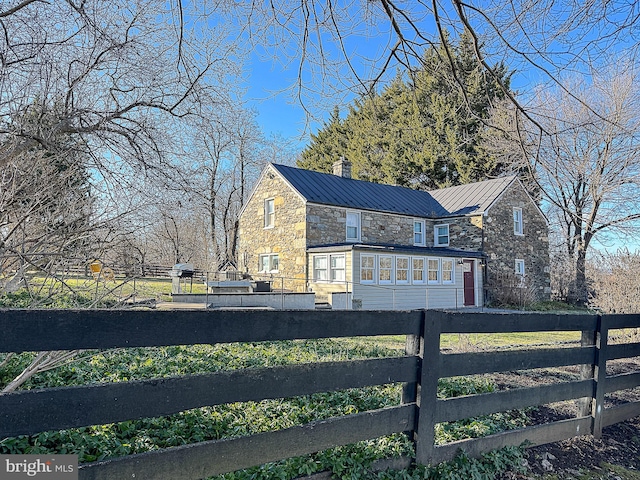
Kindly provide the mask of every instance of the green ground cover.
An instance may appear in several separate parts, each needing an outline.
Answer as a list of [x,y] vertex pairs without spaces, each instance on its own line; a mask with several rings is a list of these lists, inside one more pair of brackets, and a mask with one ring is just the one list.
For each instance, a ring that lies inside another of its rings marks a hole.
[[[191,410],[167,417],[145,419],[10,438],[0,440],[0,453],[59,453],[78,454],[82,463],[201,441],[251,434],[284,428],[317,420],[400,404],[401,385],[395,384],[285,399],[230,404]],[[85,352],[77,361],[34,377],[22,387],[27,389],[133,380],[208,372],[228,369],[247,368],[287,364],[402,355],[404,342],[386,336],[381,342],[368,339],[339,339],[123,349]],[[300,475],[327,470],[344,479],[389,478],[457,478],[445,475],[446,466],[429,469],[421,468],[381,474],[369,472],[368,466],[377,459],[413,455],[413,443],[404,435],[399,434],[283,461],[220,476],[219,480],[294,478]],[[488,434],[523,425],[524,418],[521,413],[512,412],[443,425],[437,431],[438,442]],[[440,384],[440,397],[492,391],[493,385],[485,380],[459,379],[443,379]],[[8,383],[30,360],[30,354],[23,354],[13,358],[0,373],[0,384]],[[482,469],[483,462],[457,459],[457,463]],[[499,463],[510,457],[522,455],[516,449],[501,454]],[[496,463],[495,455],[486,462]]]
[[[239,436],[280,429],[317,420],[400,404],[402,386],[395,384],[292,398],[230,404],[191,410],[167,417],[144,419],[12,438],[0,439],[0,453],[61,453],[78,454],[81,462],[88,462],[202,441]],[[33,377],[21,388],[28,389],[136,380],[241,368],[250,368],[288,364],[404,355],[405,336],[381,337],[162,347],[87,351],[71,363]],[[368,468],[377,459],[401,456],[413,456],[413,443],[403,434],[382,438],[219,476],[216,480],[287,479],[329,469],[336,478],[356,480],[374,478],[386,480],[430,478],[437,479],[472,478],[489,479],[508,469],[520,469],[523,452],[519,449],[506,449],[475,460],[462,456],[449,463],[433,467],[415,467],[408,470],[373,473]],[[34,307],[69,308],[92,306],[110,307],[131,293],[156,298],[171,289],[169,280],[136,281],[130,285],[76,278],[64,280],[68,291],[59,294],[60,283],[43,281],[38,288],[0,297],[0,307]],[[441,347],[455,351],[502,347],[508,345],[532,345],[579,340],[579,333],[554,333],[443,335]],[[524,426],[526,418],[522,412],[508,412],[437,426],[436,437],[438,444]],[[483,378],[453,378],[439,381],[440,398],[493,391],[495,385]],[[15,377],[30,361],[34,354],[22,354],[12,358],[0,372],[0,387]]]

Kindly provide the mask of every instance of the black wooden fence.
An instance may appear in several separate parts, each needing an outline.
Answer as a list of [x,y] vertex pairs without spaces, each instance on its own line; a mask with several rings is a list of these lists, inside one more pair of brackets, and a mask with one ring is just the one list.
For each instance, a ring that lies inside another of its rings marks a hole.
[[[79,470],[80,479],[196,479],[398,432],[413,431],[416,443],[416,462],[432,464],[453,458],[460,447],[472,455],[509,445],[549,443],[585,434],[600,436],[603,427],[640,415],[640,401],[604,409],[604,394],[640,385],[640,372],[607,377],[606,360],[640,356],[640,343],[609,345],[607,341],[610,329],[633,328],[640,326],[640,315],[628,315],[472,314],[429,311],[400,312],[186,311],[28,311],[0,310],[0,352],[138,347],[387,335],[407,335],[407,354],[401,357],[296,365],[228,371],[199,375],[110,384],[25,391],[0,396],[0,438],[39,432],[172,414],[192,408],[227,403],[287,397],[351,388],[400,382],[404,383],[404,399],[401,405],[240,438],[204,442],[84,465]],[[578,398],[584,407],[576,418],[438,446],[434,445],[434,428],[437,423]],[[447,399],[436,398],[438,378],[567,365],[582,365],[582,380]],[[443,353],[440,349],[440,334],[450,333],[528,332],[581,331],[581,346],[489,352]]]

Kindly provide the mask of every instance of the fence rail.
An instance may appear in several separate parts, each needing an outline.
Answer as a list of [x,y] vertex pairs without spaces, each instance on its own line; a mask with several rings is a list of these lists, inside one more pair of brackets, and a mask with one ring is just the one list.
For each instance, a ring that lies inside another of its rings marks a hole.
[[[19,435],[170,414],[197,407],[227,403],[287,397],[391,383],[405,383],[402,405],[302,425],[282,430],[226,440],[210,441],[83,465],[78,473],[81,480],[121,478],[183,480],[200,478],[399,432],[414,432],[417,463],[432,464],[452,458],[461,447],[472,456],[508,445],[549,443],[589,433],[599,438],[603,427],[640,415],[640,401],[604,408],[604,394],[640,386],[640,372],[606,376],[607,360],[640,356],[640,344],[608,345],[608,330],[639,327],[640,315],[582,315],[454,313],[431,311],[396,312],[256,311],[35,311],[7,310],[0,312],[0,352],[115,348],[385,335],[407,335],[406,356],[238,370],[131,382],[17,392],[0,396],[0,438]],[[435,446],[435,424],[575,398],[583,407],[576,418]],[[437,399],[438,379],[446,377],[580,364],[583,378],[574,381],[447,399]],[[440,350],[441,333],[490,333],[548,331],[582,331],[582,346],[490,352],[446,353]]]

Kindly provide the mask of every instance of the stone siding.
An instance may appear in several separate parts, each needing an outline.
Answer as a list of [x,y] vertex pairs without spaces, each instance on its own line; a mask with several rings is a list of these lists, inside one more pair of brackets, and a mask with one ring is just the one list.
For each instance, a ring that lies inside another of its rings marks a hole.
[[412,244],[413,232],[413,218],[397,215],[351,209],[340,207],[313,204],[309,204],[307,208],[307,237],[309,246],[325,245],[336,243],[342,243],[346,241],[346,217],[347,211],[359,212],[361,217],[361,243],[379,243]]
[[307,208],[307,236],[308,246],[326,245],[346,242],[346,211],[360,212],[361,218],[361,243],[378,244],[413,245],[413,220],[425,220],[425,246],[434,247],[434,225],[449,224],[450,248],[472,251],[480,251],[482,246],[482,220],[480,216],[470,217],[460,217],[437,220],[426,219],[417,217],[391,214],[323,205],[309,204]]
[[[486,280],[488,288],[489,300],[499,298],[515,279],[515,259],[524,259],[526,284],[531,294],[539,300],[550,299],[550,289],[548,225],[545,218],[531,200],[520,183],[514,182],[499,198],[486,214],[484,220],[485,227],[484,250],[487,255]],[[522,208],[523,235],[514,234],[513,207]]]
[[[273,288],[280,288],[283,284],[281,278],[284,277],[284,288],[299,292],[306,291],[306,236],[305,203],[298,194],[269,167],[247,204],[240,219],[239,228],[239,268],[259,278],[259,258],[261,254],[277,253],[279,257],[279,273],[272,275],[278,278],[273,281]],[[274,208],[275,218],[273,227],[264,228],[264,200],[274,198]]]
[[[449,224],[449,248],[470,251],[482,251],[482,217],[478,215],[470,217],[463,217],[447,218],[435,221],[432,221],[432,225],[436,225]],[[433,229],[427,228],[427,240],[431,240],[428,246],[433,246],[434,238]]]

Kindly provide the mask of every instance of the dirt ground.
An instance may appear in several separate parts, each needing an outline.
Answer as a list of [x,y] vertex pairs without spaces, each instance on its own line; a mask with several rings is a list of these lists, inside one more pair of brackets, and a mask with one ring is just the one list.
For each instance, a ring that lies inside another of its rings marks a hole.
[[[606,427],[601,438],[597,440],[590,436],[582,436],[556,443],[531,448],[527,450],[527,475],[507,474],[503,480],[540,479],[567,479],[586,480],[595,479],[628,480],[640,480],[640,416],[625,422]],[[578,367],[568,367],[551,370],[522,373],[513,372],[491,376],[501,389],[531,386],[579,378]],[[529,415],[534,424],[547,423],[552,421],[575,417],[577,413],[577,402],[573,401],[543,406],[531,411]],[[605,399],[605,407],[632,401],[640,401],[640,388],[608,394]],[[607,375],[640,371],[640,362],[637,358],[631,360],[608,362]]]

